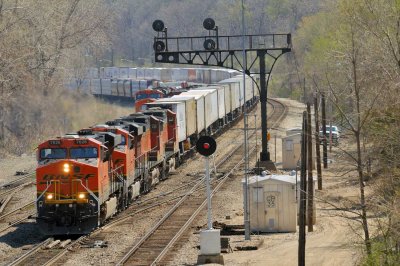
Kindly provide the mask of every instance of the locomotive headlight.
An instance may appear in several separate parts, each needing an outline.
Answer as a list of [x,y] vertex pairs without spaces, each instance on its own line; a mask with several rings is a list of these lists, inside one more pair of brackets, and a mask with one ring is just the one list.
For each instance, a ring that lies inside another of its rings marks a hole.
[[54,196],[52,193],[50,193],[46,195],[46,199],[51,200],[55,197]]
[[79,199],[85,199],[86,198],[86,194],[84,193],[79,193],[78,196]]
[[66,163],[63,165],[63,169],[65,173],[71,172],[70,171],[70,165]]

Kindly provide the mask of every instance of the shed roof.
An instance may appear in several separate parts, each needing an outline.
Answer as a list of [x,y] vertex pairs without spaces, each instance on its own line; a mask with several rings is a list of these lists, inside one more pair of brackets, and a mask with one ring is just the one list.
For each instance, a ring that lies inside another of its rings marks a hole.
[[[286,183],[292,184],[296,184],[296,178],[295,176],[285,175],[265,175],[267,176],[255,175],[257,176],[253,176],[249,177],[248,185],[249,184],[253,184],[258,182],[271,181],[280,181]],[[243,178],[242,183],[244,183],[244,179]]]

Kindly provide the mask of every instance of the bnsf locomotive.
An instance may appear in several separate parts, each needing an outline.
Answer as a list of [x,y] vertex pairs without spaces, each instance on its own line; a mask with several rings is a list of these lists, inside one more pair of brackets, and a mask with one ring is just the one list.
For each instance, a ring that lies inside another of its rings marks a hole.
[[43,142],[38,147],[38,165],[36,170],[37,192],[37,223],[43,233],[49,235],[86,234],[102,224],[117,212],[124,209],[141,194],[147,192],[161,180],[165,179],[170,172],[181,163],[184,157],[192,151],[199,136],[212,134],[227,126],[241,115],[244,106],[250,107],[257,102],[258,92],[250,78],[246,79],[246,91],[244,89],[242,76],[238,76],[221,82],[214,86],[197,88],[169,98],[164,98],[145,104],[146,110],[84,129],[77,132]]

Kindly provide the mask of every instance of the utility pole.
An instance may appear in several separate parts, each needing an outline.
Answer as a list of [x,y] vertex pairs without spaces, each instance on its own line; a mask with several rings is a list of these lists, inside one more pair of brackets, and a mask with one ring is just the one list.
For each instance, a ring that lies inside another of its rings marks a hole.
[[301,145],[301,161],[300,184],[300,196],[299,201],[300,199],[299,208],[299,235],[298,258],[298,266],[305,266],[305,251],[306,239],[305,224],[306,216],[305,212],[306,206],[306,173],[307,169],[306,165],[307,151],[307,135],[306,131],[307,127],[307,112],[303,112],[302,138]]
[[314,98],[314,106],[315,126],[315,136],[316,156],[317,169],[318,185],[318,190],[322,190],[322,178],[321,159],[320,148],[319,129],[319,121],[318,102],[318,95],[316,91]]
[[303,103],[305,104],[307,103],[306,96],[306,79],[304,76],[303,81]]
[[307,201],[308,231],[308,232],[312,232],[313,230],[313,191],[314,187],[313,182],[313,175],[312,170],[313,172],[312,147],[312,137],[311,112],[311,108],[310,103],[307,103],[307,148],[308,168],[308,175],[307,188],[308,194]]
[[323,159],[324,169],[326,169],[328,168],[327,147],[326,128],[326,113],[325,98],[325,94],[323,93],[321,93],[322,109],[322,122],[323,140]]
[[248,147],[247,122],[248,116],[247,118],[246,95],[246,70],[247,60],[245,46],[245,29],[244,8],[244,0],[241,1],[242,7],[242,54],[244,63],[242,67],[244,94],[244,113],[243,117],[244,123],[244,141],[245,163],[245,171],[244,175],[245,179],[244,214],[245,239],[246,240],[250,240],[250,227],[249,202],[248,195],[249,191],[248,184],[249,161],[248,156]]

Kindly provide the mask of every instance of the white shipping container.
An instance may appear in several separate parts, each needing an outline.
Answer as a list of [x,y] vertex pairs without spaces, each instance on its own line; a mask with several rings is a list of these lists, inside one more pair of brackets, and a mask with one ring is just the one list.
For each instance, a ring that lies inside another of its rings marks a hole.
[[124,79],[129,78],[129,68],[127,67],[120,67],[119,70],[119,78],[120,78]]
[[[246,86],[244,89],[243,84],[243,76],[241,75],[237,75],[231,80],[235,80],[238,82],[241,89],[241,93],[245,91],[245,98],[246,102],[252,99],[253,97],[253,93],[254,93],[252,85],[252,80],[250,77],[246,76],[245,81]],[[244,93],[241,94],[244,95]]]
[[132,97],[130,82],[130,80],[124,80],[123,84],[124,90],[124,96],[127,97]]
[[146,80],[140,80],[139,83],[139,89],[142,90],[143,90],[148,88],[148,81]]
[[101,94],[104,95],[111,95],[111,80],[109,79],[102,79],[100,80],[101,84]]
[[225,100],[224,98],[225,109],[225,113],[228,114],[232,111],[231,104],[231,98],[230,85],[228,84],[221,84],[221,85],[224,89],[224,94]]
[[137,68],[136,75],[137,73],[137,77],[138,81],[140,79],[144,79],[145,77],[145,72],[143,68]]
[[186,81],[188,78],[188,70],[186,69],[177,68],[173,68],[172,70],[171,77],[173,81]]
[[219,119],[223,119],[224,118],[226,114],[225,109],[225,91],[223,86],[210,86],[206,88],[209,89],[213,89],[217,90],[218,96],[218,117]]
[[206,128],[210,127],[212,124],[218,120],[218,95],[217,90],[207,89],[207,87],[201,87],[191,90],[190,90],[192,94],[196,94],[203,95],[205,98],[205,124]]
[[119,68],[117,67],[111,67],[112,71],[112,75],[111,78],[115,79],[119,78]]
[[239,84],[233,79],[228,79],[220,82],[218,83],[225,84],[229,84],[230,88],[231,106],[231,111],[233,111],[240,107],[241,107],[240,95]]
[[181,142],[186,140],[187,139],[186,130],[186,113],[185,102],[163,102],[162,99],[161,99],[154,102],[145,104],[145,105],[148,109],[152,107],[159,107],[173,111],[176,115],[178,131],[178,141]]
[[218,78],[217,74],[218,70],[219,69],[212,69],[211,72],[211,83],[215,83],[219,81]]
[[101,94],[101,88],[100,79],[92,79],[90,83],[91,93],[94,94]]
[[183,96],[177,95],[170,98],[166,98],[162,99],[164,103],[170,101],[175,102],[185,102],[186,116],[186,133],[187,137],[191,136],[198,133],[197,130],[197,112],[195,98],[192,96]]
[[111,83],[111,95],[116,96],[118,96],[119,95],[118,90],[118,80],[113,80]]
[[113,74],[113,68],[111,67],[106,67],[102,68],[103,70],[103,78],[109,79],[112,78]]
[[161,71],[161,79],[159,80],[164,81],[170,81],[172,80],[171,75],[171,69],[167,68],[162,68]]
[[145,79],[149,80],[154,79],[154,69],[152,68],[145,68],[144,71],[144,79]]
[[191,91],[187,91],[180,94],[179,96],[185,96],[194,97],[196,102],[196,107],[197,113],[196,117],[197,121],[197,131],[198,133],[202,132],[205,128],[205,105],[204,96],[202,95],[196,94],[192,94]]
[[161,80],[161,68],[154,68],[153,73],[153,78],[157,80]]
[[129,68],[128,73],[128,77],[131,79],[137,79],[137,69],[135,68]]

